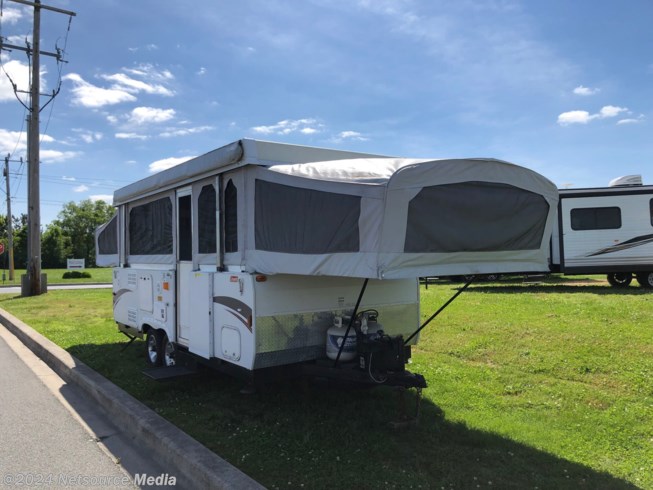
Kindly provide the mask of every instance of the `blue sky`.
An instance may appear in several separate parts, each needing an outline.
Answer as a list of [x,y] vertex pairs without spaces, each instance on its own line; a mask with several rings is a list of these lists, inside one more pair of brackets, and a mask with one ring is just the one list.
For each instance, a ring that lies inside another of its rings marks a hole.
[[[53,51],[67,43],[60,95],[41,114],[42,222],[54,220],[64,202],[111,197],[113,190],[176,163],[244,137],[409,157],[495,157],[532,168],[562,187],[601,187],[619,175],[642,174],[645,182],[653,184],[653,1],[616,2],[600,0],[552,1],[318,0],[160,1],[52,0],[43,3],[76,12],[67,38],[68,17],[50,12],[42,12],[42,50]],[[0,156],[25,157],[24,110],[13,94],[5,73],[0,71]],[[32,32],[30,10],[8,0],[3,0],[2,35],[9,44],[23,45]],[[2,52],[2,66],[20,88],[27,89],[27,60],[23,52]],[[26,168],[11,162],[12,210],[15,215],[26,210]],[[51,92],[58,84],[59,68],[51,59],[43,58],[43,92]],[[0,212],[6,212],[3,195]]]

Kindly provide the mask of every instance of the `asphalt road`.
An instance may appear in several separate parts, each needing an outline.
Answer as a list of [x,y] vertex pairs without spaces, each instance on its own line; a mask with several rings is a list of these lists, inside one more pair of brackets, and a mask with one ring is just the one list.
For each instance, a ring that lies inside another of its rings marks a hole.
[[90,404],[75,386],[67,384],[0,324],[0,487],[21,486],[25,487],[104,488],[133,488],[135,475],[161,476],[167,472],[156,462],[149,460],[140,447],[136,447],[130,435],[124,434],[95,407]]

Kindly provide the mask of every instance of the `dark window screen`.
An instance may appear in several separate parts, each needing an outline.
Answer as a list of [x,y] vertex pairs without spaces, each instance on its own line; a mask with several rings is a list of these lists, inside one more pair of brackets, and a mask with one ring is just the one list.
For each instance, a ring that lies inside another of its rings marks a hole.
[[172,202],[168,197],[157,200],[132,208],[129,214],[129,243],[131,255],[167,255],[173,253],[172,222]]
[[404,252],[413,253],[436,253],[517,250],[528,250],[537,249],[541,246],[549,205],[541,195],[506,184],[470,181],[461,183],[425,187],[409,202],[408,217]]
[[580,208],[572,209],[570,214],[571,218],[571,226],[572,230],[580,231],[585,230],[592,230],[615,229],[621,228],[621,212],[619,207],[598,207],[594,208]]
[[237,194],[237,189],[232,180],[229,180],[226,186],[224,198],[225,218],[225,253],[237,252],[238,248],[238,225]]
[[117,234],[118,230],[117,225],[117,215],[114,216],[98,237],[98,255],[113,255],[118,253],[118,239]]
[[649,204],[650,208],[650,214],[651,224],[653,227],[653,199],[651,199]]
[[207,254],[216,253],[217,248],[216,243],[216,193],[213,185],[207,185],[202,188],[198,200],[198,249],[199,253]]
[[178,197],[178,235],[179,261],[192,261],[192,220],[191,199],[190,195]]
[[256,249],[286,253],[311,254],[354,252],[359,251],[359,235],[360,197],[294,187],[257,180],[255,192],[255,241]]

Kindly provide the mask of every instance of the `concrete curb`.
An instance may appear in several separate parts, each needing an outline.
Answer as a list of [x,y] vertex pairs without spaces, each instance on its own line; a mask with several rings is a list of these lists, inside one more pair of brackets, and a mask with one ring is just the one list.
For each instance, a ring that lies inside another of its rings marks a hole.
[[144,448],[150,451],[165,465],[175,468],[198,488],[233,489],[265,489],[260,484],[221,458],[201,444],[67,352],[0,307],[0,322],[65,381],[74,384],[80,388],[100,406],[108,414],[115,424],[129,431]]

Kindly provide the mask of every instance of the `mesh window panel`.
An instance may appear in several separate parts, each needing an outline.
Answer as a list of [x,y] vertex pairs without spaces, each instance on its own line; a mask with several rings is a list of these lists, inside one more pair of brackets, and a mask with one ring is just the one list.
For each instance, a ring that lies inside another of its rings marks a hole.
[[425,187],[409,203],[407,228],[404,251],[410,253],[484,252],[493,251],[538,249],[542,241],[549,205],[541,195],[506,184],[470,181],[462,183]]
[[226,186],[224,198],[225,203],[225,225],[225,253],[238,252],[238,221],[237,198],[237,188],[230,179]]
[[361,206],[360,197],[294,187],[257,180],[256,185],[255,220],[255,241],[257,249],[285,253],[308,254],[359,252],[359,228],[358,223]]
[[198,249],[199,253],[206,254],[216,253],[217,248],[216,241],[216,193],[213,185],[207,185],[202,188],[198,200]]
[[99,255],[113,255],[118,254],[118,238],[117,215],[115,215],[109,222],[105,229],[99,234],[98,241]]
[[134,255],[165,255],[173,253],[172,218],[172,201],[167,197],[132,208],[129,214],[129,254]]
[[178,197],[178,257],[180,261],[192,261],[192,222],[191,195]]

